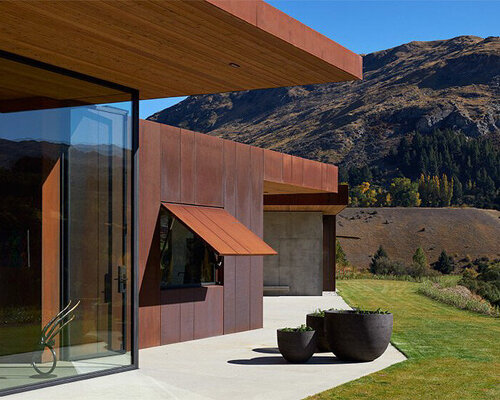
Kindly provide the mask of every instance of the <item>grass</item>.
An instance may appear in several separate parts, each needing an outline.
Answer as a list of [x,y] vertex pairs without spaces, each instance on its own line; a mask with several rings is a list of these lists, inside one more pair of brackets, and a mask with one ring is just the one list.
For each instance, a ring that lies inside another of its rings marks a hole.
[[4,326],[0,325],[0,356],[16,354],[32,351],[35,345],[38,341],[40,337],[40,324],[26,324],[14,326]]
[[403,400],[414,399],[418,400],[463,399],[500,399],[500,320],[495,318],[457,309],[425,297],[417,293],[418,283],[399,281],[367,280],[338,281],[339,292],[349,304],[371,309],[381,308],[394,312],[394,326],[392,341],[409,359],[405,362],[394,365],[389,368],[310,397],[311,400],[358,399]]
[[499,311],[484,300],[480,300],[474,297],[464,295],[460,292],[455,292],[444,289],[429,282],[425,282],[417,288],[417,293],[418,293],[440,302],[451,305],[457,308],[497,317],[499,316]]

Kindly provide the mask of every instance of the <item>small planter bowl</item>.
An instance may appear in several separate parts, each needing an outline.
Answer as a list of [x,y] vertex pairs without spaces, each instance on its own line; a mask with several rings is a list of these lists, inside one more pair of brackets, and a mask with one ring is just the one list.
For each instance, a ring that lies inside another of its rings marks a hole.
[[325,312],[325,333],[332,352],[341,360],[350,361],[358,361],[365,362],[374,360],[383,354],[387,348],[389,344],[392,332],[393,322],[393,314],[361,314],[351,310],[341,311],[336,310]]
[[281,354],[289,363],[304,363],[310,359],[316,350],[316,332],[312,330],[313,331],[292,332],[279,329],[277,331],[277,337],[278,347]]
[[330,352],[331,350],[325,335],[325,327],[324,325],[325,321],[325,317],[312,314],[306,314],[306,325],[314,329],[316,332],[317,352]]

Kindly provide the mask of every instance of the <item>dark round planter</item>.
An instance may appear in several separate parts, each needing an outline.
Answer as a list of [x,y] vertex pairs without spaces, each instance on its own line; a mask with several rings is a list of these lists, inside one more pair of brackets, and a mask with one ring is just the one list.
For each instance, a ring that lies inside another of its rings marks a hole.
[[317,352],[327,352],[331,351],[325,336],[325,329],[324,324],[325,318],[321,316],[317,316],[312,314],[306,314],[306,325],[314,329],[316,332]]
[[353,311],[327,311],[325,314],[325,335],[332,351],[339,359],[349,361],[371,361],[377,358],[384,353],[388,346],[391,336],[393,324],[393,314],[358,314]]
[[294,332],[287,332],[277,329],[277,335],[278,347],[281,354],[286,360],[292,363],[303,363],[309,360],[316,350],[316,331]]

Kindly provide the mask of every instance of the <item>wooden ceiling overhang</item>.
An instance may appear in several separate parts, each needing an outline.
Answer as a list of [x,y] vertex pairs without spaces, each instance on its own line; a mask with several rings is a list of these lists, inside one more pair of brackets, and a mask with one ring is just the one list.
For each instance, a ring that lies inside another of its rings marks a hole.
[[326,215],[335,215],[341,212],[348,204],[348,185],[338,185],[338,193],[308,193],[286,194],[270,194],[264,195],[264,211],[307,212],[321,212]]
[[208,0],[186,1],[154,1],[126,0],[60,1],[0,1],[0,50],[22,56],[138,90],[142,99],[214,93],[276,87],[355,80],[362,79],[362,61],[361,57],[262,1],[230,1]]

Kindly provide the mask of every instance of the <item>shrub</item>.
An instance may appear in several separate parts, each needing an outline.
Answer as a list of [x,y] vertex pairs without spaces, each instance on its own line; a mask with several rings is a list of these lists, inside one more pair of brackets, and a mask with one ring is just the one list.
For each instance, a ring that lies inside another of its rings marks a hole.
[[437,284],[428,281],[423,283],[418,287],[417,292],[435,300],[458,308],[492,316],[499,317],[499,311],[486,302],[464,294],[460,292],[442,288]]
[[413,262],[418,265],[424,270],[428,268],[428,264],[426,256],[424,251],[422,247],[418,247],[415,252],[412,258]]
[[280,329],[280,331],[285,332],[302,332],[313,331],[314,329],[304,324],[301,325],[295,328],[290,328],[288,327]]
[[467,269],[459,283],[488,301],[495,306],[500,306],[500,263],[491,263],[483,268],[482,272],[478,273],[474,276],[475,271]]
[[397,276],[408,275],[408,270],[404,263],[397,261],[392,260],[387,257],[380,257],[373,260],[370,268],[371,272],[377,275],[393,275]]
[[348,266],[349,264],[346,254],[343,249],[338,239],[336,241],[336,252],[335,256],[336,260],[336,264],[342,266]]
[[444,274],[449,274],[454,271],[455,265],[455,263],[452,257],[447,255],[446,251],[442,250],[441,254],[436,262],[432,264],[432,267],[436,270]]
[[466,268],[463,272],[463,278],[468,279],[476,279],[478,275],[478,271],[477,273],[475,269],[468,267],[470,268]]
[[373,274],[377,273],[375,272],[377,261],[377,260],[381,258],[385,258],[388,259],[388,255],[384,248],[380,245],[377,251],[373,257],[372,258],[370,265],[370,272],[375,273]]

